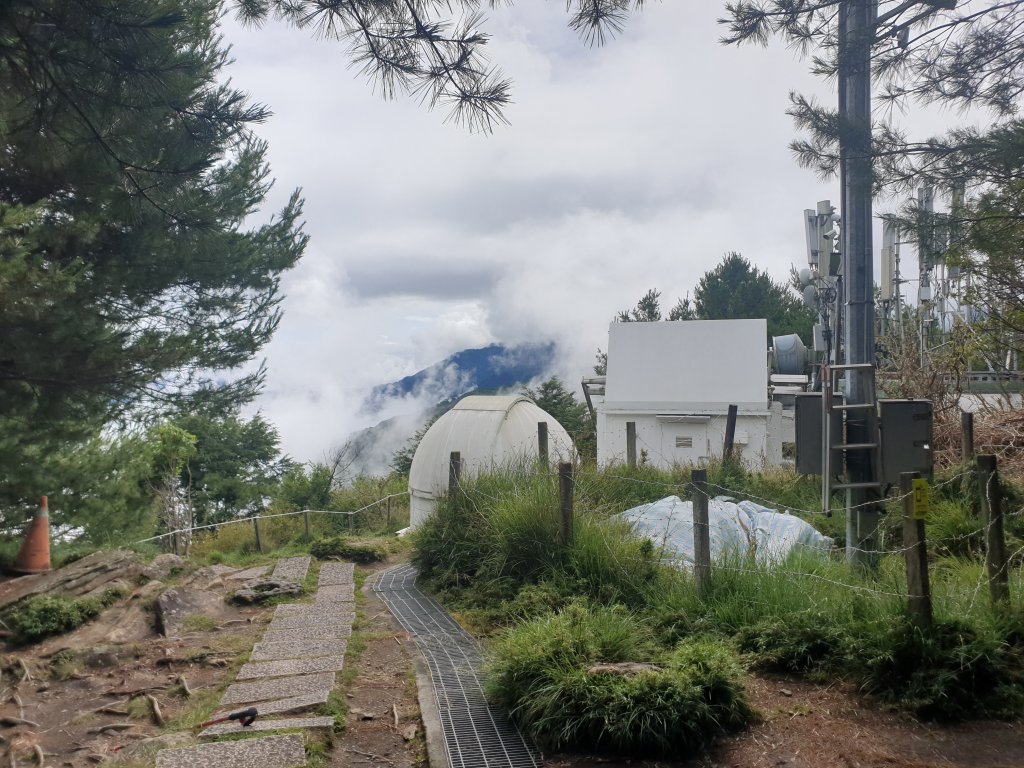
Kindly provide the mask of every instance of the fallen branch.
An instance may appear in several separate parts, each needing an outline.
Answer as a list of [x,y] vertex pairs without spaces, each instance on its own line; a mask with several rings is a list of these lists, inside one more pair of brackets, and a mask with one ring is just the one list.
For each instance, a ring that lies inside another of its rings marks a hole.
[[135,727],[134,724],[128,723],[111,723],[113,724],[108,724],[91,729],[87,732],[95,734],[103,734],[112,731],[124,731]]
[[342,747],[347,751],[369,758],[376,761],[382,761],[392,765],[395,765],[391,760],[386,757],[361,751],[350,747]]
[[39,723],[21,717],[7,716],[0,716],[0,726],[6,727],[10,727],[18,725],[26,725],[30,727],[36,728],[40,727]]
[[190,698],[193,694],[193,692],[190,688],[186,679],[183,675],[178,675],[177,681],[186,697]]
[[147,694],[145,698],[149,705],[153,721],[156,725],[161,726],[166,725],[166,721],[162,713],[156,698],[151,695]]
[[45,754],[40,746],[38,745],[34,745],[33,749],[37,762],[38,766],[43,766],[45,757]]

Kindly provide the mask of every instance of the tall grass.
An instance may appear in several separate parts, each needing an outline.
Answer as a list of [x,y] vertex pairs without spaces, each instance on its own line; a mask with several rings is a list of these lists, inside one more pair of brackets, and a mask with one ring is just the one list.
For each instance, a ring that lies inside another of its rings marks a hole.
[[[1020,597],[1024,584],[1016,567],[1011,578],[1012,607],[992,610],[977,546],[980,524],[971,512],[972,490],[952,474],[940,479],[931,521],[931,577],[936,624],[932,630],[918,630],[906,619],[906,587],[897,514],[891,514],[884,527],[882,545],[896,554],[882,554],[877,572],[850,570],[838,549],[830,557],[796,553],[778,567],[765,568],[743,557],[716,562],[707,594],[697,595],[690,573],[662,566],[653,543],[636,538],[611,515],[670,494],[684,495],[688,472],[614,467],[605,472],[588,468],[577,474],[573,540],[560,542],[557,486],[550,475],[527,468],[479,477],[439,504],[437,513],[418,532],[414,557],[426,581],[453,604],[474,611],[486,634],[508,630],[515,642],[496,644],[496,664],[512,670],[516,644],[536,644],[580,598],[590,601],[592,614],[626,608],[663,659],[677,647],[705,637],[737,647],[751,667],[853,680],[881,702],[936,720],[984,716],[1011,717],[1024,713],[1024,625]],[[557,732],[537,724],[539,737],[560,744],[574,743],[573,730],[620,747],[631,737],[591,733],[578,706],[586,688],[589,703],[611,719],[610,702],[594,692],[608,684],[620,698],[631,684],[581,679],[579,659],[557,680],[545,671],[553,662],[527,655],[544,691],[516,687],[506,675],[501,701],[529,722],[546,723],[560,700],[579,722],[559,725]],[[832,533],[842,529],[842,515],[828,520],[816,514],[818,484],[783,471],[755,476],[735,466],[715,466],[709,472],[713,491],[793,511]],[[642,718],[616,720],[642,728]]]

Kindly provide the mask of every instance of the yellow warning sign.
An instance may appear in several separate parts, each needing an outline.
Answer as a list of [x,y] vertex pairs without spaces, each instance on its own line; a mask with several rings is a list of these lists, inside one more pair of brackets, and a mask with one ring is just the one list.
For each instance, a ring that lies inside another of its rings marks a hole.
[[913,519],[918,520],[926,520],[929,512],[929,488],[927,480],[922,478],[915,478],[912,482],[913,514]]

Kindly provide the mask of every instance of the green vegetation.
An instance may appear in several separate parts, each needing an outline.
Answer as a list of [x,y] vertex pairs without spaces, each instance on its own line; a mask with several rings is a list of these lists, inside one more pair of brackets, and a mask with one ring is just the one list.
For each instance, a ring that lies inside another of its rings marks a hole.
[[27,644],[36,642],[50,636],[63,634],[72,630],[96,617],[104,607],[104,603],[97,599],[78,599],[55,595],[41,595],[26,599],[5,610],[2,616],[2,622],[13,634],[14,641],[19,644]]
[[[741,687],[741,670],[731,649],[716,640],[686,640],[670,651],[656,647],[647,628],[621,607],[610,608],[575,602],[560,613],[550,614],[512,629],[496,643],[489,693],[495,702],[505,707],[523,728],[543,746],[553,749],[602,748],[633,756],[648,755],[681,758],[699,751],[719,734],[745,725],[752,716]],[[637,671],[619,672],[610,662],[654,662]],[[606,667],[592,667],[602,661]]]
[[[897,509],[893,508],[882,530],[880,566],[876,573],[850,570],[839,549],[830,555],[795,553],[773,570],[743,558],[715,563],[708,593],[699,596],[688,573],[663,566],[655,542],[636,539],[613,515],[632,506],[674,494],[685,497],[688,472],[616,467],[601,472],[584,466],[575,477],[574,537],[562,545],[555,480],[526,470],[485,476],[463,485],[463,492],[442,500],[435,515],[416,533],[414,559],[427,585],[477,633],[493,637],[491,695],[535,738],[554,749],[596,744],[611,750],[657,755],[693,752],[749,718],[736,666],[853,682],[879,703],[936,721],[981,717],[1014,718],[1024,714],[1024,613],[1020,608],[1021,578],[1016,569],[1010,581],[1014,604],[998,611],[988,606],[972,493],[953,470],[935,479],[933,515],[928,524],[935,625],[929,630],[916,629],[905,617],[906,589]],[[734,466],[709,467],[711,491],[790,509],[841,541],[842,518],[816,516],[818,483],[783,471],[754,475]],[[657,667],[625,675],[588,671],[597,662],[643,662]],[[678,708],[702,726],[693,733],[667,715]],[[1021,535],[1020,522],[1011,517],[1007,533],[1012,545]]]
[[310,548],[310,553],[319,559],[337,558],[358,563],[364,564],[386,560],[392,549],[390,539],[356,539],[344,536],[336,536],[313,542]]

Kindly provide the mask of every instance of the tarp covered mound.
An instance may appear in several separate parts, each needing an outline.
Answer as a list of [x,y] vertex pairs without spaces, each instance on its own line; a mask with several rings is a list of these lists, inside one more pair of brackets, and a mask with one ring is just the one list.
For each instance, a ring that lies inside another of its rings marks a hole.
[[[752,555],[759,564],[769,565],[781,563],[796,548],[826,553],[833,545],[833,539],[822,535],[806,522],[788,513],[781,513],[747,500],[736,502],[726,496],[709,500],[709,530],[712,561],[724,557],[746,557]],[[666,558],[678,564],[692,564],[694,560],[693,511],[691,502],[671,496],[624,512],[616,517],[629,523],[637,536],[650,539]]]

